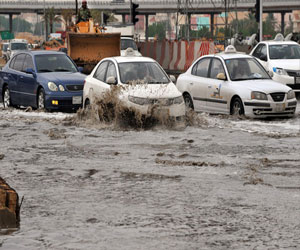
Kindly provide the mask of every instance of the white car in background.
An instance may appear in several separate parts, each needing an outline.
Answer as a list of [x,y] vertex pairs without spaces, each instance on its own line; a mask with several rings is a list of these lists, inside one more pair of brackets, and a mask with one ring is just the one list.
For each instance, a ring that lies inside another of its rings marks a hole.
[[250,54],[258,59],[260,63],[264,66],[267,71],[272,72],[272,79],[278,82],[285,84],[290,87],[296,92],[300,92],[300,46],[298,43],[291,41],[263,41],[258,43],[256,47],[252,50]]
[[139,111],[143,115],[149,115],[155,107],[155,112],[170,117],[176,121],[183,121],[183,117],[185,116],[185,105],[182,95],[159,64],[153,59],[145,57],[138,57],[132,56],[133,52],[129,51],[131,56],[125,56],[105,58],[98,63],[89,76],[86,77],[83,93],[83,102],[85,107],[102,99],[106,93],[110,91],[115,86],[120,86],[120,91],[117,97],[119,101],[128,108],[132,108]]
[[125,56],[126,55],[126,51],[128,48],[132,48],[133,50],[133,55],[136,56],[142,56],[140,52],[139,53],[138,48],[136,44],[136,43],[133,38],[129,37],[121,37],[121,56]]
[[245,54],[237,53],[233,46],[228,46],[224,53],[213,55],[203,56],[194,62],[186,72],[178,77],[176,85],[183,95],[187,107],[192,108],[196,111],[203,111],[211,113],[218,113],[238,115],[244,115],[255,118],[261,117],[290,117],[294,116],[297,103],[294,91],[289,87],[272,80],[266,71],[258,61],[251,56]]

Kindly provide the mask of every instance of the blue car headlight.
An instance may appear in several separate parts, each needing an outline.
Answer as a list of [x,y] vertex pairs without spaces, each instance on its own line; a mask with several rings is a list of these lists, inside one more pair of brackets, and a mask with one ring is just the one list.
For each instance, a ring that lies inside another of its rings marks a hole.
[[54,92],[58,91],[58,89],[57,85],[53,82],[48,82],[48,87],[50,91],[54,91]]

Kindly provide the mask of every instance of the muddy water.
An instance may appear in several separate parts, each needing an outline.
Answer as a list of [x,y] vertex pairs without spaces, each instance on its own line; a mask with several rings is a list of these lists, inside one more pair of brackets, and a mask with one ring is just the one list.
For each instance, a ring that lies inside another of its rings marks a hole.
[[121,128],[110,123],[91,122],[90,118],[84,121],[73,114],[34,112],[25,112],[21,110],[0,110],[0,154],[4,156],[0,161],[1,176],[24,197],[21,213],[21,226],[19,230],[10,235],[1,236],[0,245],[2,249],[180,249],[300,249],[300,154],[300,118],[299,111],[294,119],[264,120],[233,119],[227,116],[212,116],[205,114],[192,115],[190,126],[179,130],[158,125],[148,129]]

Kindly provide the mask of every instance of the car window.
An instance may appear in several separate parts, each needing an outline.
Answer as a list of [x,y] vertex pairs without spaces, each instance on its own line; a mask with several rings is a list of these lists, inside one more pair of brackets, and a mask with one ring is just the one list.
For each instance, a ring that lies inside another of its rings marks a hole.
[[192,70],[192,74],[198,76],[203,77],[207,77],[208,75],[209,64],[211,59],[212,58],[203,58],[205,59],[200,59],[197,64],[195,64]]
[[26,55],[24,62],[22,71],[25,72],[26,72],[27,68],[28,70],[29,68],[34,69],[34,66],[32,58],[30,55]]
[[210,73],[209,77],[215,79],[217,79],[217,75],[220,73],[223,73],[225,76],[225,73],[222,63],[219,59],[213,58],[215,59],[212,59],[211,67],[210,72]]
[[123,63],[119,63],[119,67],[120,77],[122,83],[127,83],[135,81],[138,83],[153,84],[162,84],[169,83],[170,81],[168,77],[164,71],[158,64],[157,62],[127,62]]
[[108,67],[107,70],[106,77],[106,81],[105,81],[106,83],[109,77],[115,77],[113,78],[117,79],[117,75],[116,68],[114,64],[115,63],[110,62]]
[[261,49],[260,56],[263,57],[267,58],[267,46],[265,45],[263,45]]
[[38,73],[57,72],[70,72],[74,73],[79,71],[71,59],[65,54],[43,54],[41,55],[35,55],[35,60],[37,71]]
[[285,44],[281,44],[279,45],[270,45],[269,48],[270,59],[300,59],[300,46],[298,45],[291,45]]
[[13,57],[9,65],[9,66],[12,70],[14,68],[14,64],[16,59],[16,57],[17,56]]
[[11,43],[11,50],[27,50],[28,48],[27,44],[25,43]]
[[22,71],[23,67],[24,60],[26,55],[24,54],[19,54],[18,56],[17,54],[13,67],[13,69],[18,71]]
[[252,55],[255,57],[259,58],[260,56],[261,50],[263,46],[263,44],[259,44],[255,50]]
[[270,79],[270,77],[264,69],[263,67],[256,59],[252,58],[235,58],[233,59],[226,59],[225,62],[229,75],[232,81],[237,81],[255,79]]
[[104,82],[105,78],[105,76],[108,64],[108,61],[105,61],[101,63],[97,69],[93,77],[103,82]]

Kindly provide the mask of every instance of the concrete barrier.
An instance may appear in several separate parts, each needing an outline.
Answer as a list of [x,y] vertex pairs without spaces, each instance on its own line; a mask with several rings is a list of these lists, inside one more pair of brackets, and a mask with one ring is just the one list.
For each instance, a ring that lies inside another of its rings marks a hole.
[[153,41],[148,42],[140,42],[138,45],[143,56],[151,57],[159,63],[166,71],[171,72],[185,72],[195,60],[201,56],[209,54],[213,54],[217,51],[215,46],[213,42],[207,41]]

